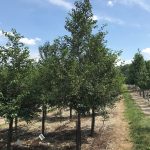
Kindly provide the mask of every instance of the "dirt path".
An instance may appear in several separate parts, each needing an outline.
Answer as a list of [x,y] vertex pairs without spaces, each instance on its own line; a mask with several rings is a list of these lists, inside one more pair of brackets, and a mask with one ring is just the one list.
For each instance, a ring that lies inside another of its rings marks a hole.
[[129,126],[124,116],[125,107],[124,104],[123,100],[118,103],[117,103],[116,107],[114,111],[115,116],[114,117],[112,116],[109,121],[108,123],[112,124],[113,128],[112,140],[110,144],[109,145],[108,149],[111,150],[130,150],[132,149],[132,145],[131,140],[129,134]]
[[[101,137],[97,137],[97,138],[94,144],[92,145],[96,145],[91,149],[94,150],[132,150],[132,143],[129,134],[129,126],[124,116],[125,107],[124,104],[123,100],[117,103],[115,108],[114,109],[110,111],[110,118],[105,123],[105,125],[103,133]],[[102,143],[102,141],[104,145],[99,145],[99,143]]]
[[1,125],[5,124],[5,120],[4,119],[0,117],[0,125]]

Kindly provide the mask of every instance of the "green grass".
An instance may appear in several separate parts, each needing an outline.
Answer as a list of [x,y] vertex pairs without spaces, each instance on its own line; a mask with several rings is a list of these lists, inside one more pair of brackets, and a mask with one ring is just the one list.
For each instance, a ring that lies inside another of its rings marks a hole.
[[150,117],[144,115],[142,112],[132,99],[131,96],[127,90],[123,93],[123,94],[125,101],[126,110],[125,111],[125,115],[129,122],[130,128],[130,133],[134,146],[134,150],[150,150]]

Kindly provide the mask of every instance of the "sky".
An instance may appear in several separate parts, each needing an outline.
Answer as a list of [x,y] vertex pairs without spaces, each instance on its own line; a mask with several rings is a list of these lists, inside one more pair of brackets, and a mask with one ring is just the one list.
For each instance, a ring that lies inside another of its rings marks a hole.
[[[66,18],[73,7],[75,0],[0,0],[0,41],[0,45],[4,44],[6,40],[2,34],[1,30],[7,31],[9,32],[14,27],[24,38],[20,40],[29,47],[32,58],[39,58],[38,47],[48,41],[52,42],[52,41],[60,36],[68,34],[64,27]],[[122,50],[122,55],[121,53],[120,59],[125,61],[125,63],[130,63],[138,49],[140,49],[142,54],[144,55],[145,59],[150,59],[150,0],[91,0],[93,11],[94,17],[97,21],[99,28],[104,24],[108,24],[105,29],[108,33],[105,38],[107,41],[107,47],[113,50],[117,51]]]

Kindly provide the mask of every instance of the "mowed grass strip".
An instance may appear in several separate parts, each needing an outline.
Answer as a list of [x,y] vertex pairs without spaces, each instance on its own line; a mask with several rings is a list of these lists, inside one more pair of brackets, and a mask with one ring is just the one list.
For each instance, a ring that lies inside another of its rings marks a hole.
[[144,115],[140,109],[136,104],[127,90],[123,93],[124,98],[124,102],[126,107],[125,114],[125,115],[129,122],[130,128],[130,134],[133,141],[134,146],[134,150],[150,150],[150,116],[148,116]]

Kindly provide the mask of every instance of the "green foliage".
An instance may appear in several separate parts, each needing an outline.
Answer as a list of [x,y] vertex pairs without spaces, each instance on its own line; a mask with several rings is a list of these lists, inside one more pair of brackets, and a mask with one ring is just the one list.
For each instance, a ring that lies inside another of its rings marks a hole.
[[66,20],[66,24],[65,26],[66,30],[70,32],[70,36],[65,36],[55,39],[51,45],[48,41],[42,46],[39,47],[40,58],[37,63],[30,59],[29,58],[29,49],[19,40],[23,37],[19,34],[13,28],[11,32],[2,32],[8,39],[8,43],[4,46],[0,47],[0,101],[0,116],[5,117],[9,120],[13,120],[16,116],[28,121],[37,113],[42,106],[42,131],[44,134],[44,126],[46,111],[47,107],[69,107],[78,113],[78,126],[80,129],[80,115],[90,111],[92,108],[93,116],[93,130],[94,132],[95,111],[101,110],[102,114],[105,118],[107,115],[107,107],[113,106],[121,92],[121,88],[123,81],[123,77],[116,65],[116,61],[119,54],[118,52],[114,52],[107,48],[106,46],[104,26],[102,26],[98,32],[94,34],[93,31],[97,26],[96,22],[93,18],[92,7],[89,0],[85,0],[81,1],[76,1],[75,6],[69,14],[69,16]]
[[[75,82],[79,84],[76,86],[76,91],[74,97],[77,100],[73,102],[77,104],[76,109],[80,106],[88,107],[90,108],[94,106],[97,107],[105,107],[115,99],[119,94],[118,90],[120,89],[120,84],[116,84],[122,81],[118,77],[117,70],[115,67],[115,64],[118,54],[113,53],[105,46],[106,42],[104,38],[105,38],[106,32],[103,31],[104,27],[103,25],[100,30],[95,36],[92,32],[93,29],[97,27],[96,22],[92,19],[93,17],[92,8],[89,0],[84,0],[84,2],[78,1],[75,3],[75,7],[69,15],[70,17],[67,18],[65,28],[72,34],[68,41],[70,52],[71,57],[76,61],[77,67],[73,75],[77,77]],[[116,86],[115,90],[117,91],[115,95],[111,88]],[[114,79],[118,78],[118,81]]]
[[125,65],[120,67],[121,72],[124,74],[126,83],[129,84],[133,84],[137,86],[142,90],[145,90],[150,88],[150,83],[149,85],[150,77],[150,63],[149,61],[145,61],[142,54],[140,52],[139,50],[139,52],[135,54],[134,58],[131,64]]
[[147,76],[147,89],[150,89],[150,83],[149,85],[150,81],[150,61],[145,61],[146,65],[147,73],[148,78]]
[[106,43],[105,39],[106,32],[103,31],[104,27],[103,25],[100,30],[97,34],[93,34],[92,31],[96,26],[97,28],[96,21],[92,20],[93,16],[92,9],[90,2],[87,0],[82,1],[84,2],[79,1],[75,2],[75,6],[69,14],[69,16],[66,20],[65,28],[71,33],[71,36],[65,36],[54,40],[53,44],[47,43],[40,47],[39,50],[41,58],[39,62],[39,75],[38,86],[41,90],[41,94],[45,96],[44,101],[51,106],[66,107],[70,106],[77,111],[80,109],[85,110],[90,110],[86,108],[92,108],[94,105],[96,108],[101,107],[105,107],[110,104],[114,103],[121,90],[120,89],[123,79],[119,70],[114,66],[118,56],[118,53],[114,53],[106,47]]
[[143,57],[141,53],[140,55],[140,51],[139,53],[136,53],[134,57],[134,60],[132,64],[134,69],[133,68],[134,81],[136,85],[137,85],[142,89],[146,89],[147,87],[147,83],[148,77],[146,65]]
[[127,65],[120,66],[120,69],[123,75],[124,75],[126,85],[127,84],[134,84],[134,80],[133,82],[134,78],[132,73],[133,71],[133,65],[129,64],[125,64]]
[[[10,32],[4,32],[3,30],[3,33],[8,40],[6,46],[1,46],[0,49],[0,56],[1,64],[0,77],[1,75],[0,82],[0,91],[2,96],[0,98],[0,104],[1,116],[6,117],[9,121],[9,119],[19,115],[19,114],[23,114],[19,117],[24,117],[22,116],[27,114],[23,113],[21,113],[22,109],[20,109],[21,106],[23,101],[22,97],[24,97],[24,94],[27,93],[28,89],[28,85],[26,84],[27,78],[30,73],[31,69],[32,61],[29,57],[29,52],[28,48],[24,46],[25,45],[19,41],[22,37],[21,35],[17,33],[15,29],[11,29],[13,30]],[[25,107],[28,109],[28,106]]]
[[[65,67],[69,67],[69,64],[66,63],[68,58],[67,53],[68,55],[68,51],[65,43],[63,38],[59,38],[58,40],[57,38],[51,46],[50,43],[46,43],[42,46],[39,49],[41,57],[41,59],[39,62],[39,75],[40,73],[39,80],[39,84],[42,91],[47,97],[45,97],[45,100],[43,99],[45,102],[51,106],[59,106],[63,105],[63,101],[62,100],[65,96],[66,91],[67,93],[67,84],[69,79],[68,76],[67,68]],[[57,101],[60,100],[59,102]]]

